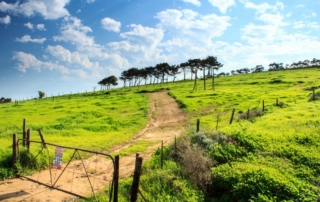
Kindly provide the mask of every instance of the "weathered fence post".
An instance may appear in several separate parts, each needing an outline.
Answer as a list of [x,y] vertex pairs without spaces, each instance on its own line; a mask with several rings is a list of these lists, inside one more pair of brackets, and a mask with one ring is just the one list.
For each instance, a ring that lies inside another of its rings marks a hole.
[[250,112],[249,108],[247,111],[247,117],[246,117],[248,121],[250,113]]
[[13,154],[12,152],[12,157],[13,159],[12,158],[13,162],[12,160],[13,166],[14,166],[17,160],[17,134],[13,134],[13,141],[12,150]]
[[197,119],[197,121],[196,132],[199,132],[200,126],[200,119]]
[[138,157],[136,158],[134,174],[132,185],[131,192],[131,196],[130,201],[132,202],[136,202],[137,200],[137,196],[139,188],[139,184],[141,172],[143,158],[142,157]]
[[235,110],[235,108],[233,108],[232,114],[230,119],[230,123],[228,124],[232,124]]
[[315,100],[315,90],[316,89],[312,88],[312,100]]
[[262,110],[264,113],[265,108],[264,101],[263,99],[262,106]]
[[278,103],[278,98],[276,98],[276,106],[280,105]]
[[118,195],[119,179],[119,155],[118,155],[116,156],[115,157],[115,163],[114,178],[114,200],[112,201],[117,202],[118,202]]
[[220,114],[218,114],[216,124],[216,130],[218,130],[218,128],[219,118]]
[[38,130],[42,143],[43,147],[46,148],[47,148],[46,145],[44,138],[40,130]]
[[175,150],[175,153],[177,153],[177,146],[176,135],[175,138],[174,146]]
[[26,143],[27,147],[27,151],[30,152],[30,146],[31,132],[29,128],[27,131],[27,139]]
[[161,169],[163,169],[163,141],[162,139],[161,148],[161,163],[160,166],[161,164]]
[[26,140],[25,142],[26,136],[26,120],[24,117],[23,122],[23,146],[26,146]]

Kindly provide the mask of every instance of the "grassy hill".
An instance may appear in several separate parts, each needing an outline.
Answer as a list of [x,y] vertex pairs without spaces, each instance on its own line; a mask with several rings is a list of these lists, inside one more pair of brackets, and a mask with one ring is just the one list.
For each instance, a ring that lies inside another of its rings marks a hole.
[[[50,98],[22,102],[16,107],[13,103],[0,105],[0,140],[2,144],[0,161],[4,167],[11,150],[10,146],[12,133],[21,131],[23,118],[27,118],[31,130],[41,129],[45,133],[46,141],[88,148],[97,148],[105,151],[114,144],[122,143],[145,126],[149,108],[148,99],[144,94],[136,93],[142,90],[151,91],[167,88],[188,115],[187,134],[190,149],[211,166],[202,171],[210,173],[210,183],[204,186],[191,175],[200,175],[196,168],[189,168],[180,160],[168,155],[164,169],[160,170],[157,164],[159,157],[158,152],[151,161],[145,165],[140,188],[150,201],[197,201],[201,200],[214,201],[320,201],[320,135],[319,100],[309,100],[312,96],[311,88],[320,86],[320,73],[318,68],[299,69],[241,75],[216,78],[215,90],[210,90],[209,79],[207,81],[207,90],[203,90],[203,80],[198,80],[198,91],[192,91],[194,82],[190,81],[164,84],[160,85],[120,90],[104,92],[76,95],[59,97],[54,100]],[[122,199],[125,201],[131,179],[121,182]],[[195,132],[196,119],[201,119],[200,132]],[[233,123],[229,123],[233,108],[235,112]],[[315,90],[315,96],[320,98],[319,90]],[[168,154],[173,152],[170,147],[166,149]],[[262,110],[263,101],[265,105],[264,113]],[[248,108],[250,117],[246,118]]]

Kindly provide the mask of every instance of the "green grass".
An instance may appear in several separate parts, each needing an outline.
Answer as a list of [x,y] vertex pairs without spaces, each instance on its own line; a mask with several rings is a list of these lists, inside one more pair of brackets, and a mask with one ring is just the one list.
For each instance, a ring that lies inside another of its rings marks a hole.
[[149,104],[149,99],[146,95],[135,93],[135,91],[130,91],[126,89],[121,91],[97,92],[88,94],[72,95],[69,100],[69,96],[63,96],[52,98],[46,98],[35,100],[21,101],[17,107],[12,103],[4,104],[0,105],[0,140],[1,144],[0,153],[0,165],[7,168],[9,163],[8,156],[11,156],[12,134],[17,132],[18,138],[22,138],[22,128],[23,118],[27,118],[27,128],[32,130],[31,139],[41,141],[37,130],[41,130],[44,135],[45,141],[56,144],[93,150],[98,151],[108,151],[114,144],[121,144],[133,136],[146,126],[148,120]]
[[[210,134],[216,133],[216,126],[217,116],[220,115],[219,130],[221,134],[234,138],[234,142],[215,143],[207,153],[218,163],[217,167],[212,168],[213,181],[221,181],[221,184],[213,183],[214,190],[221,194],[211,194],[208,198],[213,201],[228,201],[241,200],[246,201],[250,200],[257,201],[315,201],[320,200],[320,148],[319,129],[320,119],[318,115],[320,108],[320,100],[310,101],[311,91],[306,91],[307,88],[320,85],[320,81],[317,75],[319,70],[315,68],[263,73],[217,78],[216,90],[199,90],[195,92],[191,91],[191,82],[188,87],[172,89],[170,94],[185,105],[184,109],[189,115],[189,133],[194,135],[196,119],[201,119],[201,129],[210,138]],[[265,111],[263,116],[247,120],[239,119],[239,113],[244,113],[249,109],[262,108],[262,99],[265,103]],[[233,166],[232,170],[218,151],[218,146],[222,149]],[[229,124],[231,113],[235,107],[235,117],[232,125]],[[270,184],[263,187],[256,183],[266,179]],[[275,105],[277,97],[284,104],[280,107]],[[277,192],[276,189],[283,190]]]

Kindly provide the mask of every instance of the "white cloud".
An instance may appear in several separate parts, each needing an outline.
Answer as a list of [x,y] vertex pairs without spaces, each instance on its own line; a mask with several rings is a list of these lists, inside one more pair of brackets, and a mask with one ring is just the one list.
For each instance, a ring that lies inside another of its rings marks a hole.
[[207,56],[207,53],[214,51],[211,45],[213,39],[222,35],[230,24],[229,22],[230,18],[226,16],[217,16],[216,14],[202,15],[194,11],[187,9],[183,10],[167,9],[167,10],[157,13],[155,17],[159,22],[155,28],[133,24],[129,26],[132,30],[119,34],[125,40],[117,42],[112,42],[107,44],[108,50],[127,58],[133,66],[142,66],[153,65],[157,63],[165,61],[171,63],[178,63],[184,60],[196,57],[203,57]]
[[299,4],[294,7],[299,8],[305,7],[305,5],[301,4]]
[[318,15],[314,12],[312,12],[311,15],[312,17],[316,17]]
[[162,29],[170,36],[175,39],[180,39],[187,40],[191,43],[198,44],[202,44],[196,46],[206,46],[207,43],[216,37],[222,36],[225,31],[230,24],[229,22],[230,18],[226,16],[217,16],[216,14],[202,15],[189,9],[181,10],[168,9],[160,12],[154,17],[160,20],[157,27]]
[[320,27],[318,23],[317,22],[301,21],[297,21],[295,22],[294,23],[294,28],[297,29],[308,28],[315,29],[319,29]]
[[20,38],[16,38],[15,41],[25,43],[29,42],[40,43],[42,44],[46,39],[46,38],[33,39],[28,35],[24,35],[24,36]]
[[264,13],[269,10],[270,11],[277,12],[275,11],[282,10],[284,8],[284,4],[282,2],[278,2],[278,0],[274,6],[270,5],[267,3],[263,3],[258,5],[248,1],[248,2],[245,3],[245,8],[249,8],[257,10],[257,13]]
[[68,74],[70,73],[68,69],[65,67],[61,65],[55,63],[49,62],[43,62],[37,59],[34,55],[25,53],[23,52],[15,52],[12,59],[17,61],[18,63],[16,67],[18,70],[25,73],[27,70],[27,69],[31,68],[39,72],[42,70],[40,69],[56,70],[60,72],[62,74]]
[[87,33],[92,32],[91,28],[87,26],[84,26],[81,22],[81,20],[75,17],[65,17],[64,20],[63,24],[60,29],[60,35],[56,36],[53,37],[54,41],[62,41],[69,42],[75,45],[79,48],[94,46],[95,42],[94,43],[94,38],[90,36],[87,36]]
[[4,16],[6,17],[0,18],[0,23],[3,24],[10,24],[11,20],[10,16],[8,15]]
[[200,0],[181,0],[181,1],[193,4],[194,5],[200,7],[201,5],[201,4]]
[[81,9],[79,9],[78,8],[77,13],[81,13]]
[[101,21],[102,28],[103,28],[109,31],[120,32],[121,23],[110,18],[103,18]]
[[114,61],[122,62],[120,55],[127,58],[131,64],[137,65],[148,64],[155,61],[159,60],[161,56],[161,50],[157,47],[163,38],[164,34],[161,29],[155,28],[145,27],[141,25],[132,24],[128,26],[132,29],[130,31],[121,33],[120,36],[124,39],[123,41],[115,42],[108,43],[106,47],[110,52],[118,54],[112,56]]
[[5,1],[0,2],[0,11],[4,12],[8,12],[16,15],[20,14],[29,17],[39,14],[43,16],[45,20],[46,19],[57,19],[64,16],[69,15],[69,13],[65,8],[65,7],[69,2],[71,0],[50,0],[46,1],[40,0],[27,0],[22,3],[19,2],[19,1],[13,4],[8,3],[4,2]]
[[32,30],[34,25],[32,23],[28,22],[29,23],[25,23],[24,26],[25,26]]
[[36,28],[41,31],[45,31],[46,29],[45,30],[45,25],[43,24],[38,24],[37,23]]
[[141,25],[132,24],[128,26],[133,29],[129,30],[131,31],[125,32],[120,34],[121,37],[127,39],[127,40],[136,44],[140,46],[153,47],[155,47],[162,39],[164,34],[162,30],[160,29],[152,28],[148,27],[144,27]]
[[99,63],[91,63],[87,55],[78,53],[79,52],[71,52],[63,47],[59,45],[55,46],[50,46],[50,45],[46,48],[46,52],[50,53],[53,56],[61,61],[66,62],[72,64],[77,64],[81,66],[82,67],[90,69],[90,68],[94,69],[95,68],[99,68]]
[[217,7],[220,11],[222,13],[226,13],[227,9],[232,6],[235,6],[235,1],[233,0],[208,0],[210,4],[211,3],[214,7]]
[[93,3],[97,0],[87,0],[87,3]]

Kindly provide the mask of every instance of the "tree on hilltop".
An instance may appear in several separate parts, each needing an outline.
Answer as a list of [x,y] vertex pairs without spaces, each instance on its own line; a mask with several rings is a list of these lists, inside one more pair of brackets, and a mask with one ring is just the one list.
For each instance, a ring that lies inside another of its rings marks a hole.
[[38,91],[39,97],[40,99],[44,97],[45,97],[45,92],[41,91]]

